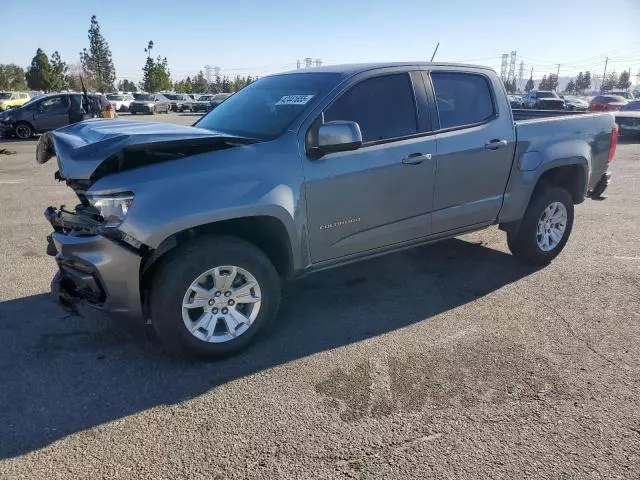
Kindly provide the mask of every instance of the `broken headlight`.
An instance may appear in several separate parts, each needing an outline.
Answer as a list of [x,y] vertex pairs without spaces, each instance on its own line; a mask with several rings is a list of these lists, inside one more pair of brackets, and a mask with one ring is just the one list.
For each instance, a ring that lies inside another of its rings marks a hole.
[[134,199],[134,195],[130,192],[126,192],[110,195],[86,195],[92,206],[98,209],[104,220],[103,225],[106,227],[117,227],[123,222]]

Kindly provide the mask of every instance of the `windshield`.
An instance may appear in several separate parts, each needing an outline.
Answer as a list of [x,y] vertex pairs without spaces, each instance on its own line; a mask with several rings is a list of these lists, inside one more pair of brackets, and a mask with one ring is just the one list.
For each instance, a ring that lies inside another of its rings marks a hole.
[[200,101],[207,101],[211,99],[212,99],[213,96],[211,95],[200,95],[197,100]]
[[0,92],[0,100],[9,99],[11,98],[11,93],[7,92]]
[[140,101],[152,101],[154,100],[154,96],[152,95],[144,94],[140,94],[142,95],[138,95],[136,99]]
[[553,92],[538,92],[537,95],[538,98],[557,98],[556,94]]
[[165,94],[164,96],[169,99],[172,100],[179,100],[182,98],[178,95],[172,94]]
[[281,134],[302,111],[314,105],[340,81],[341,75],[334,73],[303,73],[299,74],[289,74],[266,77],[251,84],[233,95],[196,123],[197,127],[235,135],[266,140],[274,138]]
[[109,100],[118,101],[122,101],[124,100],[124,96],[122,95],[115,95],[111,94],[113,95],[107,95],[107,97]]

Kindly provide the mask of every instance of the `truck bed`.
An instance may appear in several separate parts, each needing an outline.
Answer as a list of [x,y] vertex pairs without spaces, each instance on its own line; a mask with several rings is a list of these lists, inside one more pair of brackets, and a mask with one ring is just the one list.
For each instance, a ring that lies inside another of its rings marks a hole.
[[521,109],[513,109],[513,116],[516,121],[533,119],[542,118],[554,117],[577,116],[584,115],[592,113],[587,111],[577,111],[555,110],[543,110]]
[[580,156],[586,159],[589,165],[590,175],[587,187],[591,190],[608,169],[608,153],[611,141],[611,129],[614,124],[614,115],[610,113],[605,113],[535,110],[513,110],[517,142],[529,152],[538,152],[542,157],[555,158],[562,158],[565,152],[571,152],[572,157],[581,152]]

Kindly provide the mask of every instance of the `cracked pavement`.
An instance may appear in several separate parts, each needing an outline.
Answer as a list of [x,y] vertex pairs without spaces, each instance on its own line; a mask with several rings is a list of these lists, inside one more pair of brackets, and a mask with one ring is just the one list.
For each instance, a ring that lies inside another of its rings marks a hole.
[[[607,199],[577,205],[573,234],[563,253],[547,268],[534,269],[521,265],[509,255],[503,233],[494,228],[444,242],[324,272],[288,286],[279,319],[269,333],[242,355],[215,363],[186,363],[165,356],[148,330],[86,310],[84,318],[67,318],[46,296],[55,265],[45,253],[47,225],[41,213],[48,204],[74,203],[70,189],[53,181],[54,162],[38,167],[34,161],[35,142],[2,142],[17,154],[0,156],[0,382],[0,478],[182,479],[263,478],[472,478],[627,479],[640,477],[640,156],[640,143],[619,144]],[[195,118],[174,114],[154,120],[192,122]]]

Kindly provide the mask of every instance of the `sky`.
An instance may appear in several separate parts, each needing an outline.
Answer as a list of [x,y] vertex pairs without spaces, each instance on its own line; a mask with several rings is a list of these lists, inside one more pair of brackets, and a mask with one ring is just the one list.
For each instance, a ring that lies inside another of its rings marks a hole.
[[640,0],[537,0],[524,3],[511,0],[323,0],[319,3],[300,0],[239,0],[220,2],[213,0],[183,0],[179,2],[100,0],[29,0],[27,9],[19,2],[4,2],[0,18],[4,19],[0,32],[0,63],[14,63],[26,68],[38,47],[50,54],[57,49],[68,64],[78,63],[78,53],[88,45],[87,33],[91,15],[95,14],[112,52],[118,81],[126,78],[138,82],[146,55],[144,49],[150,39],[155,43],[153,54],[167,57],[172,77],[175,81],[194,75],[206,65],[217,66],[227,75],[263,75],[296,68],[296,62],[307,57],[320,58],[324,65],[356,62],[429,60],[437,42],[441,42],[435,60],[481,64],[500,69],[501,54],[517,51],[517,65],[524,61],[527,79],[532,67],[534,79],[555,71],[560,63],[560,76],[573,76],[580,70],[591,70],[595,74],[602,74],[606,56],[610,57],[608,70],[632,70],[632,80],[640,70],[640,38],[637,33],[640,16]]

